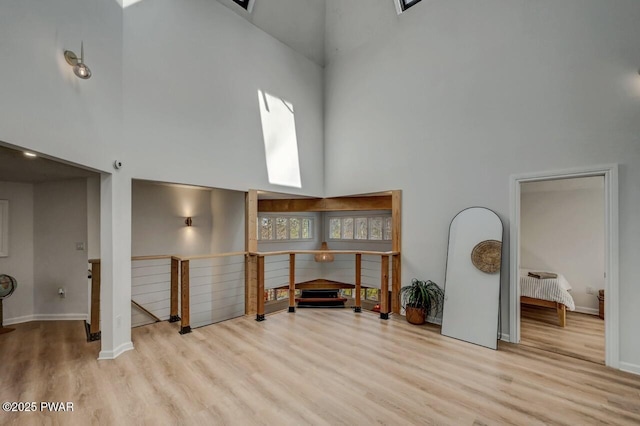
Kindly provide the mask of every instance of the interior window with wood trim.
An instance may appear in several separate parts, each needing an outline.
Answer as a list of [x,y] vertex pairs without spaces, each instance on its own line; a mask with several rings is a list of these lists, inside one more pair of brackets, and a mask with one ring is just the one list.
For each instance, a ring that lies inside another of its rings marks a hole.
[[313,217],[297,216],[279,215],[277,216],[259,216],[257,224],[257,233],[259,241],[304,241],[313,239]]
[[391,215],[385,214],[386,215],[363,216],[338,216],[329,218],[329,240],[357,240],[380,241],[390,241],[392,238],[392,219]]

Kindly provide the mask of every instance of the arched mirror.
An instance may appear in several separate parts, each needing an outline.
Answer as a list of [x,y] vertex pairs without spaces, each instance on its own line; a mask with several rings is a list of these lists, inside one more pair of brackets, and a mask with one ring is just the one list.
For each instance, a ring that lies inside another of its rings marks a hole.
[[446,275],[445,280],[445,296],[441,334],[497,350],[500,292],[500,272],[503,225],[497,214],[487,208],[473,207],[462,211],[455,216],[450,225]]

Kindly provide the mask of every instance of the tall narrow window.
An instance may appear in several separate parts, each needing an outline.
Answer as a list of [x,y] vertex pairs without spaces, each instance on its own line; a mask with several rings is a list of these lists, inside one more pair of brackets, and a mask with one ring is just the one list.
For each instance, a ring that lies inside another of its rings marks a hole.
[[368,221],[366,217],[364,218],[356,218],[355,221],[355,239],[364,240],[368,239]]
[[341,237],[341,219],[339,218],[331,218],[330,221],[330,238],[333,239],[340,239]]
[[289,221],[289,225],[290,239],[299,239],[300,237],[300,219],[298,218],[290,218]]

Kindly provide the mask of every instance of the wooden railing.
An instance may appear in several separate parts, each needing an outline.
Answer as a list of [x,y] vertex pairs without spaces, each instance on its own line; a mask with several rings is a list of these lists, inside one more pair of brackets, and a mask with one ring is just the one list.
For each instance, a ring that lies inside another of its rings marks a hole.
[[[171,259],[170,306],[169,322],[180,322],[180,334],[191,333],[190,310],[190,262],[194,260],[241,256],[247,257],[246,265],[257,264],[257,270],[254,277],[248,265],[246,272],[247,291],[254,283],[256,291],[256,321],[265,321],[265,257],[283,255],[289,255],[289,312],[295,313],[296,275],[295,271],[296,255],[312,255],[326,253],[328,251],[313,250],[297,250],[291,251],[257,252],[237,252],[191,256],[160,255],[156,256],[136,256],[131,258],[132,261]],[[390,312],[399,313],[400,269],[400,253],[395,251],[380,252],[376,251],[332,250],[328,252],[334,255],[354,255],[355,269],[354,285],[355,295],[355,312],[361,312],[362,264],[362,255],[380,256],[380,319],[388,319]],[[100,322],[100,287],[101,263],[100,259],[91,259],[91,302],[90,323],[88,327],[88,341],[101,340]],[[390,261],[392,270],[391,297],[389,299],[389,271]]]
[[[88,261],[91,265],[91,288],[90,321],[87,332],[89,341],[96,341],[101,339],[100,316],[100,301],[101,279],[101,259],[91,259]],[[132,262],[137,261],[152,260],[171,259],[171,276],[170,299],[170,315],[169,322],[176,322],[181,320],[178,314],[178,305],[179,283],[178,275],[179,257],[168,255],[158,255],[156,256],[135,256],[131,258]]]
[[[332,250],[328,252],[334,255],[346,254],[355,256],[355,312],[361,312],[361,296],[360,292],[362,280],[362,255],[381,256],[381,262],[380,271],[381,275],[380,290],[380,319],[389,319],[389,313],[399,313],[399,306],[398,297],[400,289],[400,276],[399,272],[400,262],[400,253],[391,251],[387,252],[343,250]],[[295,313],[295,264],[296,254],[318,254],[327,253],[327,251],[313,250],[297,250],[295,251],[251,252],[247,256],[256,258],[257,268],[257,298],[256,321],[265,321],[265,302],[264,298],[265,284],[265,257],[283,255],[289,255],[289,305],[288,312]],[[391,302],[389,298],[389,275],[390,257],[392,262],[393,280],[391,287]]]

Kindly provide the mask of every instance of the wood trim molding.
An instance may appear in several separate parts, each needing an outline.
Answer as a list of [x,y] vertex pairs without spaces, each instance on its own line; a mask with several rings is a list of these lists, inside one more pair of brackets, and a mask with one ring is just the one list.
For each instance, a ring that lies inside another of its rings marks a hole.
[[378,210],[392,210],[392,195],[384,196],[345,197],[325,198],[293,199],[258,200],[258,211],[263,213],[290,212],[313,212],[336,211],[355,211]]

